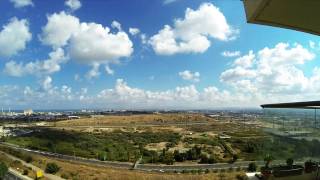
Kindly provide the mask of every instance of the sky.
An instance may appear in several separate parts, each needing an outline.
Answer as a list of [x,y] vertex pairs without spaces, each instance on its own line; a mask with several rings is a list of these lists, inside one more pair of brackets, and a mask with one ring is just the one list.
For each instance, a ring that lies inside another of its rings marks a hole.
[[297,31],[247,23],[242,2],[237,0],[107,0],[0,0],[0,107],[15,109],[133,109],[213,109],[225,107],[236,107],[240,108],[257,107],[264,103],[318,100],[320,87],[320,69],[319,60],[320,42],[318,36]]

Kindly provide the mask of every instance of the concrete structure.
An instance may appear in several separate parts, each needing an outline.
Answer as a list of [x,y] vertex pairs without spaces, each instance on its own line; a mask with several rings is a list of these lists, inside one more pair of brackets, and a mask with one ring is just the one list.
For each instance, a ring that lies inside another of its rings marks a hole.
[[29,116],[33,114],[33,110],[31,109],[26,109],[25,111],[24,109],[24,114],[25,116]]
[[317,35],[320,35],[320,22],[317,17],[320,17],[320,13],[319,9],[320,5],[320,0],[243,0],[244,5],[246,13],[247,21],[249,23],[260,24],[291,29],[309,33]]

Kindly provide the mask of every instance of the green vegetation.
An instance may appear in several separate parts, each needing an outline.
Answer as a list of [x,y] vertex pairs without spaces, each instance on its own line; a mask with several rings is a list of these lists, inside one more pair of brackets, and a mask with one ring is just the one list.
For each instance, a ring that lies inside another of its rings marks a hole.
[[2,162],[0,162],[0,179],[3,179],[6,174],[7,174],[8,170],[8,168],[6,164]]
[[[7,139],[7,142],[19,145],[28,148],[36,150],[48,151],[62,154],[79,156],[89,158],[95,158],[100,160],[117,161],[129,161],[134,162],[141,156],[145,156],[150,159],[156,154],[143,148],[150,143],[169,142],[176,145],[180,138],[181,138],[179,134],[170,132],[152,133],[154,132],[144,132],[140,133],[132,132],[115,131],[110,133],[102,133],[98,134],[90,133],[84,133],[69,131],[47,129],[42,131],[35,131],[27,135],[19,137],[11,137]],[[29,160],[20,153],[14,152],[24,160]]]
[[47,163],[45,171],[47,173],[53,174],[57,173],[60,169],[60,168],[57,164],[53,163]]
[[253,162],[251,163],[249,163],[248,167],[248,171],[251,172],[256,172],[257,168],[257,165]]
[[235,148],[240,149],[241,152],[238,157],[247,160],[264,160],[265,155],[269,154],[271,156],[275,159],[286,159],[291,158],[298,159],[304,157],[320,157],[320,143],[318,140],[308,141],[304,139],[298,140],[300,139],[294,139],[287,137],[274,136],[266,138],[251,139],[233,138],[227,141]]

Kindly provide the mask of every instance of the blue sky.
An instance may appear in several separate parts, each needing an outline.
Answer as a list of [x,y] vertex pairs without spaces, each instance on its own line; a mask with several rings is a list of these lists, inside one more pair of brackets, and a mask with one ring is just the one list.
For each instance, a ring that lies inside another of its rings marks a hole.
[[96,0],[1,0],[0,5],[1,18],[0,41],[0,107],[19,109],[27,108],[44,109],[100,108],[105,109],[119,108],[142,109],[209,109],[223,107],[257,107],[262,103],[302,100],[315,100],[319,97],[320,83],[320,72],[318,58],[320,47],[318,36],[308,34],[291,30],[251,24],[246,24],[245,13],[241,1],[231,0],[226,1],[180,0],[110,0],[106,1]]

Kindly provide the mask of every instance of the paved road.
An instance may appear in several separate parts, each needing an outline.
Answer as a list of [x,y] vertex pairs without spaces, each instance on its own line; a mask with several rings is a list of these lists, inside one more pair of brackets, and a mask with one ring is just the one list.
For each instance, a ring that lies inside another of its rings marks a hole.
[[21,178],[15,174],[11,172],[9,172],[5,175],[4,180],[25,180]]
[[[8,157],[14,160],[20,161],[22,164],[23,165],[30,168],[34,171],[41,171],[43,172],[43,170],[38,167],[33,165],[34,164],[28,163],[16,157],[11,155],[4,152],[0,152],[6,155]],[[62,180],[64,179],[56,175],[51,174],[43,173],[45,175],[43,176],[51,180]],[[18,175],[20,175],[19,172]],[[14,171],[13,168],[12,170]],[[17,149],[16,147],[15,149]]]
[[[262,161],[239,161],[231,164],[229,163],[204,164],[184,165],[165,165],[139,164],[139,160],[138,163],[118,162],[105,161],[101,161],[93,159],[88,159],[84,158],[65,155],[54,153],[39,151],[22,148],[15,145],[10,144],[6,143],[0,143],[2,144],[18,150],[25,151],[49,157],[51,157],[68,161],[73,162],[83,163],[95,165],[111,167],[129,169],[134,169],[144,171],[153,171],[168,172],[188,170],[194,170],[203,169],[201,170],[210,169],[222,169],[237,168],[239,167],[244,168],[248,167],[248,163],[255,162],[259,166],[264,166],[265,163]],[[272,162],[272,165],[276,165],[285,164],[285,160],[276,160]],[[303,162],[296,162],[296,164],[303,164]]]
[[11,168],[9,168],[8,173],[5,175],[4,180],[32,180],[32,179],[26,176],[19,174],[21,173]]

